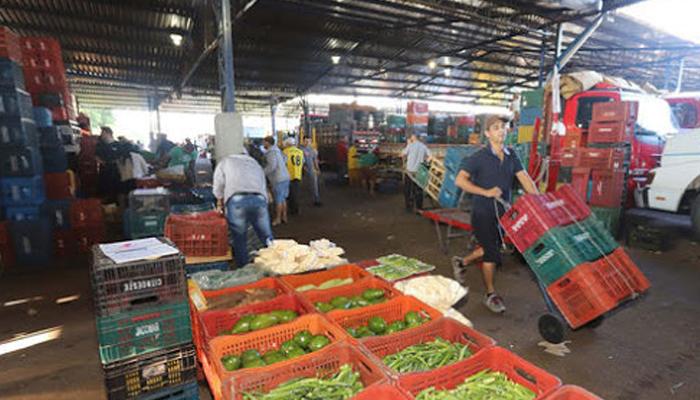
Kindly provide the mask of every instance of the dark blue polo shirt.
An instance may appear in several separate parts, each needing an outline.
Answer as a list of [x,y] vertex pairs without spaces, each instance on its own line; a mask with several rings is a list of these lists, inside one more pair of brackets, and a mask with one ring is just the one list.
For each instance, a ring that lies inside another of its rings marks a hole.
[[[502,198],[507,201],[510,201],[511,195],[511,190],[516,173],[523,170],[521,162],[512,149],[504,148],[504,158],[502,162],[492,150],[490,146],[487,146],[462,161],[460,169],[469,173],[471,182],[480,187],[487,190],[493,187],[499,187],[503,193]],[[478,195],[473,195],[472,208],[474,212],[480,212],[487,211],[493,214],[494,210],[493,199]]]

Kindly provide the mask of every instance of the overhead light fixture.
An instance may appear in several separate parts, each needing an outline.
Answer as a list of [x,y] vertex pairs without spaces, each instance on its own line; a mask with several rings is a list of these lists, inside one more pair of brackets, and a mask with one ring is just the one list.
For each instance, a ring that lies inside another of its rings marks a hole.
[[171,33],[169,36],[175,46],[179,46],[181,45],[183,40],[183,36],[179,34],[175,33]]
[[430,60],[428,63],[428,67],[431,69],[435,69],[437,67],[437,63],[433,60]]
[[446,68],[445,70],[444,68],[444,73],[445,77],[450,77],[451,75],[451,70],[450,68]]
[[339,56],[331,56],[332,63],[335,64],[339,64],[339,63],[341,59],[341,57]]

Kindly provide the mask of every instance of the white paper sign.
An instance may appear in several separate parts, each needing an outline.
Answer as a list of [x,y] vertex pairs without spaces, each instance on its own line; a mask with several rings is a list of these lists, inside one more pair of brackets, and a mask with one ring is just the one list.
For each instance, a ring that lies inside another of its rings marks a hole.
[[143,239],[105,244],[99,245],[102,252],[115,263],[120,264],[140,260],[155,259],[164,256],[176,254],[180,251],[174,247],[162,242],[156,238],[148,238]]

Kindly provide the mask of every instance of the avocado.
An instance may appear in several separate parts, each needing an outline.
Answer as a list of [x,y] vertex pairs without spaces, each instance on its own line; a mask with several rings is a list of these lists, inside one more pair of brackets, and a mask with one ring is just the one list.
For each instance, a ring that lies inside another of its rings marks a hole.
[[299,347],[303,348],[307,348],[313,336],[308,330],[303,330],[294,335],[293,340]]
[[254,359],[244,360],[243,363],[243,368],[251,368],[262,367],[266,366],[266,365],[265,361],[261,358],[252,358]]
[[250,324],[251,331],[254,331],[266,328],[275,325],[279,323],[279,319],[275,316],[271,314],[260,314],[254,318]]
[[299,316],[298,315],[295,311],[291,310],[276,310],[269,313],[269,314],[273,315],[278,318],[278,323],[284,323],[289,322],[297,318]]
[[330,304],[334,309],[341,310],[342,310],[350,308],[351,304],[351,300],[346,297],[342,296],[341,296],[333,298],[330,302]]
[[251,349],[244,351],[241,355],[241,359],[244,363],[251,360],[261,358],[261,357],[260,353],[256,350],[255,349]]
[[282,361],[284,361],[286,358],[280,351],[276,350],[271,350],[263,355],[263,359],[267,365],[269,365]]
[[228,355],[221,358],[221,361],[224,367],[227,371],[233,371],[239,369],[241,366],[241,360],[238,356],[234,355]]
[[376,316],[370,318],[367,325],[370,331],[372,331],[374,334],[379,335],[383,334],[386,330],[387,328],[387,324],[386,322],[383,318]]

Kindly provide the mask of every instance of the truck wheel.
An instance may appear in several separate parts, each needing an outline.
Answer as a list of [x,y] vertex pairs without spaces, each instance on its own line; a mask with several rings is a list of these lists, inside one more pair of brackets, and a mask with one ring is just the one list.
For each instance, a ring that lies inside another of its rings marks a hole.
[[698,194],[692,203],[691,214],[691,221],[692,225],[695,235],[696,239],[700,240],[700,194]]

